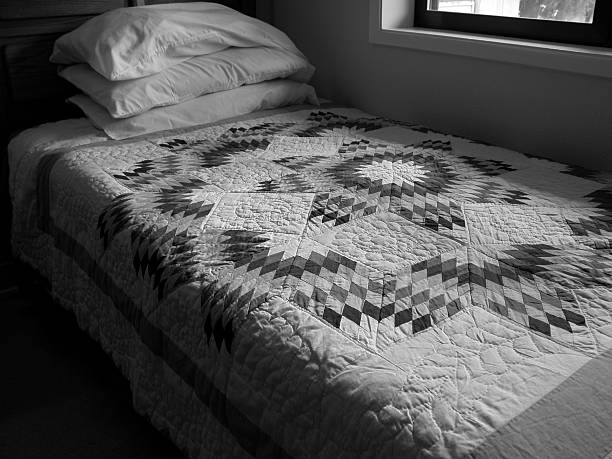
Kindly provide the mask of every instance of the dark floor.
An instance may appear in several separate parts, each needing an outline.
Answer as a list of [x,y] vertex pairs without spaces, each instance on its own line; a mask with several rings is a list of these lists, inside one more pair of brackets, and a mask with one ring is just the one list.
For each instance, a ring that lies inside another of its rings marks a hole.
[[26,295],[15,287],[15,264],[0,260],[0,384],[0,458],[20,459],[25,458],[77,458],[81,459],[124,458],[171,459],[183,457],[177,449],[132,409],[128,384],[105,353],[79,328],[73,315],[51,302],[47,297],[30,292]]

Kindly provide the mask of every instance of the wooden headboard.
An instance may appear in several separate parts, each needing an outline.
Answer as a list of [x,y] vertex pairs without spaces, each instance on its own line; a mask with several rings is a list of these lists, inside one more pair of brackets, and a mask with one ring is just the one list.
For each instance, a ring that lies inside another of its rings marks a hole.
[[[10,215],[7,187],[7,169],[6,146],[11,136],[24,129],[44,122],[83,116],[78,110],[65,102],[66,98],[74,94],[76,89],[57,76],[57,66],[48,62],[55,40],[61,35],[74,29],[91,17],[115,8],[174,2],[166,0],[0,0],[0,199],[0,211],[3,221],[0,225],[0,253],[5,246],[8,235],[6,216]],[[256,0],[217,0],[217,1],[254,17]]]

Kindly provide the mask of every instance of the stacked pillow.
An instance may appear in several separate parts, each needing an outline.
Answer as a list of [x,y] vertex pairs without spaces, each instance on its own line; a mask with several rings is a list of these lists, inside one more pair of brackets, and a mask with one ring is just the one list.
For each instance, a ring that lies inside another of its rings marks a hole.
[[104,130],[110,137],[119,139],[154,131],[207,123],[265,108],[304,102],[317,103],[314,89],[306,84],[315,70],[286,35],[270,25],[215,3],[179,3],[117,9],[93,18],[56,41],[50,61],[64,66],[59,74],[85,93],[68,100],[79,106],[96,126]]

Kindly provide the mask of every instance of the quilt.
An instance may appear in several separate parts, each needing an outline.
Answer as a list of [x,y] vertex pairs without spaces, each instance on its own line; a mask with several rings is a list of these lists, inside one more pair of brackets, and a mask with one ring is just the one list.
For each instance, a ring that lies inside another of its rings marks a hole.
[[16,182],[14,251],[50,279],[54,297],[74,311],[80,324],[103,346],[131,383],[135,406],[191,457],[538,457],[604,457],[612,451],[612,174],[590,171],[343,108],[307,108],[152,136],[134,141],[100,143],[28,157],[12,175]]

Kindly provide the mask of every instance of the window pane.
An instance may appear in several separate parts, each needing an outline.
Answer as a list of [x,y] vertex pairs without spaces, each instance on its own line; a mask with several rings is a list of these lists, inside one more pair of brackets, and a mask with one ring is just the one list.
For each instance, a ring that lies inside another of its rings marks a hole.
[[596,0],[429,0],[428,9],[435,11],[464,13],[547,20],[584,23],[592,23]]

